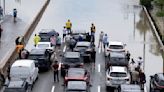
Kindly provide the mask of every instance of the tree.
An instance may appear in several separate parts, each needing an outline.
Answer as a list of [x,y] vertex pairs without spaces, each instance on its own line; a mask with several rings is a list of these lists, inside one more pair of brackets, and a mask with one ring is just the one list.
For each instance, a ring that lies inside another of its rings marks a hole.
[[140,4],[144,6],[149,9],[153,9],[152,8],[151,2],[154,0],[140,0]]
[[161,12],[163,10],[164,6],[164,0],[154,0],[155,5],[160,8]]

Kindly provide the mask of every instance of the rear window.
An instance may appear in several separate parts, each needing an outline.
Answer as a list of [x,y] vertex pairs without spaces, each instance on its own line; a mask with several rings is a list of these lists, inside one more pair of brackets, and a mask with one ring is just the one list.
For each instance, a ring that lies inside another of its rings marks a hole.
[[123,46],[121,45],[110,45],[110,47],[108,48],[113,49],[123,49]]
[[43,55],[29,55],[29,57],[28,58],[33,60],[42,59],[46,57]]
[[43,47],[49,47],[49,44],[38,44],[38,48],[39,47],[45,48]]
[[126,77],[128,75],[125,73],[117,72],[113,72],[109,75],[112,77]]
[[110,61],[116,61],[125,62],[126,60],[126,58],[113,57],[112,58],[111,56]]
[[65,58],[65,62],[72,62],[72,63],[76,62],[80,62],[80,59],[78,58]]

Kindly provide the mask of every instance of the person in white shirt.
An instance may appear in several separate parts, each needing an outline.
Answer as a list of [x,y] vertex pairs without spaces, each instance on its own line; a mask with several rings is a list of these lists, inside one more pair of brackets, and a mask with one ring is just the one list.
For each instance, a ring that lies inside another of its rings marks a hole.
[[103,44],[102,40],[103,42],[103,38],[104,34],[102,30],[101,33],[99,35],[99,40],[98,49],[101,45],[101,49]]

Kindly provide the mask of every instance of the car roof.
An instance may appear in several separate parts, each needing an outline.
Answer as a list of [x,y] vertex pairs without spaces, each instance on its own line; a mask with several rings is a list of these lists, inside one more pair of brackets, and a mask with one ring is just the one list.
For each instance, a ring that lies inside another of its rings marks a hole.
[[69,68],[68,71],[68,77],[81,76],[83,76],[85,73],[85,69],[81,68]]
[[126,56],[125,53],[126,52],[110,52],[110,57],[119,57],[117,58],[122,57],[124,58]]
[[40,29],[42,30],[38,33],[47,33],[53,31],[55,31],[55,29]]
[[80,89],[85,90],[87,89],[87,85],[85,81],[68,81],[68,84],[67,89],[68,89],[72,90],[70,89],[75,90],[75,89],[78,90],[82,90]]
[[133,92],[131,91],[136,92],[142,92],[140,86],[139,85],[131,84],[121,84],[120,86],[122,91],[125,92]]
[[81,42],[78,42],[77,41],[76,46],[90,46],[90,42],[84,41],[79,41]]
[[79,58],[80,57],[80,53],[78,52],[66,52],[64,55],[64,57],[69,58]]
[[34,61],[35,60],[22,59],[21,60],[17,60],[13,63],[11,67],[20,66],[30,67],[32,63],[33,65]]
[[38,42],[38,44],[50,44],[50,42]]
[[111,66],[110,68],[110,72],[126,72],[127,74],[127,68],[122,66]]
[[46,50],[47,49],[35,49],[37,48],[33,49],[30,51],[30,54],[44,54]]
[[11,80],[9,83],[8,88],[21,88],[23,85],[25,81],[21,80]]
[[123,43],[119,41],[111,41],[110,40],[109,45],[123,45]]

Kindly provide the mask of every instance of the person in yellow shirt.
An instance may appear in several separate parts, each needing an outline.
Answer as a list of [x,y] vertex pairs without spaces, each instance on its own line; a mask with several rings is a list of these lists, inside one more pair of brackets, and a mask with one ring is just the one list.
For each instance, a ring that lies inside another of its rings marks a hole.
[[39,41],[40,43],[41,38],[36,34],[35,33],[34,41],[34,45],[35,47],[38,43]]
[[71,24],[70,19],[68,19],[68,21],[66,23],[66,27],[68,34],[71,34],[72,32],[71,27],[72,29],[72,22]]

